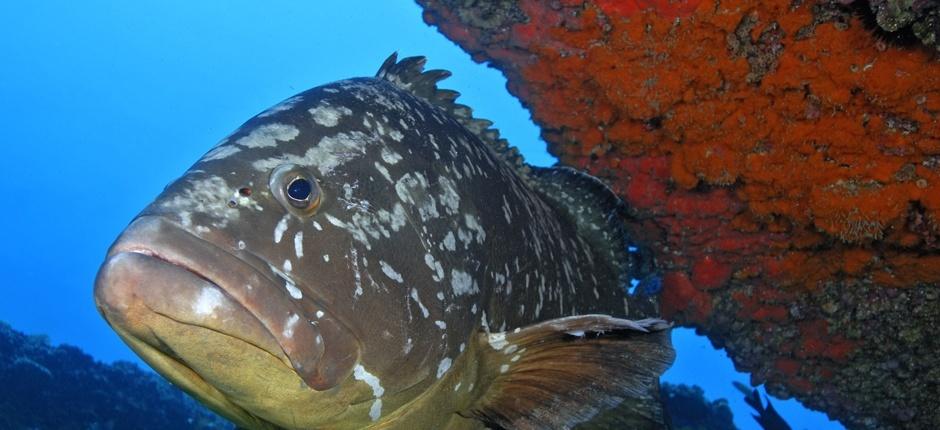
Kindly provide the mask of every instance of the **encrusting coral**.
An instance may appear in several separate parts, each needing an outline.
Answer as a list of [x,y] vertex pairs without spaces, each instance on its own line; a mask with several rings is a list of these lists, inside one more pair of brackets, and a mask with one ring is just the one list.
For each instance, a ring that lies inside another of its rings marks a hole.
[[[940,425],[940,412],[933,406],[940,391],[940,360],[935,359],[940,335],[937,289],[940,278],[940,63],[936,59],[937,8],[933,2],[881,0],[862,3],[850,1],[639,0],[535,1],[420,0],[426,19],[480,61],[488,61],[507,75],[509,88],[530,110],[551,150],[563,163],[586,170],[610,183],[632,209],[626,225],[638,243],[653,254],[662,283],[662,313],[680,323],[700,327],[717,345],[726,347],[740,368],[752,372],[752,383],[767,383],[772,394],[795,397],[857,428],[901,427],[922,428]],[[898,44],[871,25],[872,9],[877,24],[891,21],[920,35],[921,44]],[[916,9],[914,18],[888,15]],[[914,343],[897,339],[904,332]]]

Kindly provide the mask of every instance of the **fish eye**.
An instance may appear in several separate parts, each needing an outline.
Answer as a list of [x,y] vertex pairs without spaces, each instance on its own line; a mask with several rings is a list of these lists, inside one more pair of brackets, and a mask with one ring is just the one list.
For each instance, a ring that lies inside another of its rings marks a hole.
[[310,197],[312,189],[310,182],[304,178],[299,177],[292,180],[287,187],[286,193],[292,203],[298,202],[301,203],[305,203]]
[[272,172],[269,184],[273,195],[288,211],[302,217],[307,217],[313,215],[320,205],[321,193],[318,183],[311,174],[301,167],[293,164],[287,164],[276,167]]

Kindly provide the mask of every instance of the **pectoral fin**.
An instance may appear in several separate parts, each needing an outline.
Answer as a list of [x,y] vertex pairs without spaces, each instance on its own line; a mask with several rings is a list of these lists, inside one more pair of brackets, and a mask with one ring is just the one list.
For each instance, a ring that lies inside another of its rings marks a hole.
[[671,365],[674,356],[669,337],[669,323],[656,319],[633,321],[602,315],[585,315],[551,320],[509,332],[481,334],[476,347],[479,359],[479,381],[487,386],[481,387],[483,394],[464,415],[474,416],[491,426],[508,429],[569,429],[602,417],[604,412],[619,406],[618,410],[634,415],[627,422],[637,423],[637,428],[661,428],[665,427],[661,404],[656,399],[658,377]]

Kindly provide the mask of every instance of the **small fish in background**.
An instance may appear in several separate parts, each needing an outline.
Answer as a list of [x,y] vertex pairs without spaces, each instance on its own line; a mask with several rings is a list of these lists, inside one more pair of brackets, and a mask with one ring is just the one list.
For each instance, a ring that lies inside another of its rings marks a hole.
[[738,381],[734,381],[733,384],[745,397],[745,402],[758,413],[752,416],[764,430],[791,430],[789,424],[777,413],[772,404],[768,398],[766,407],[764,406],[759,392]]
[[632,269],[619,219],[623,204],[601,181],[569,168],[531,168],[485,120],[473,118],[469,108],[454,102],[457,92],[436,88],[448,71],[423,71],[425,60],[419,56],[398,60],[393,54],[374,77],[340,81],[303,92],[254,117],[212,149],[144,209],[113,244],[95,282],[96,307],[123,340],[161,374],[239,426],[253,429],[366,428],[424,429],[663,428],[665,423],[657,391],[659,376],[674,360],[667,323],[636,313],[624,291]]

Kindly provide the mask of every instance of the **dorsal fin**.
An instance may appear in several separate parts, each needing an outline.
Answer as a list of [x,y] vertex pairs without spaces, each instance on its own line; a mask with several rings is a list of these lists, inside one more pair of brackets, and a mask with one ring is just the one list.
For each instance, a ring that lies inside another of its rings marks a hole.
[[623,227],[623,219],[626,213],[626,204],[605,183],[598,178],[566,166],[557,166],[549,168],[532,167],[530,184],[559,212],[570,219],[577,227],[579,235],[589,243],[618,275],[622,285],[627,285],[632,275],[630,255],[628,253],[629,239]]
[[425,71],[426,58],[422,56],[409,57],[398,60],[397,53],[393,53],[383,63],[376,74],[376,78],[385,80],[429,102],[448,113],[492,148],[498,156],[521,174],[525,180],[529,178],[529,168],[517,148],[511,146],[506,139],[500,137],[498,129],[491,127],[492,121],[474,117],[470,107],[455,102],[460,94],[456,91],[438,88],[436,83],[452,75],[449,71],[437,69]]

